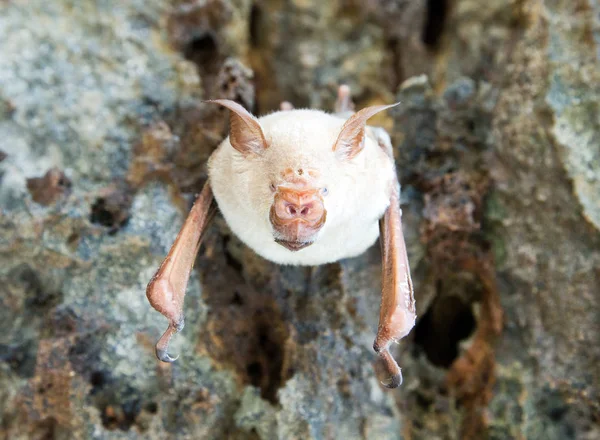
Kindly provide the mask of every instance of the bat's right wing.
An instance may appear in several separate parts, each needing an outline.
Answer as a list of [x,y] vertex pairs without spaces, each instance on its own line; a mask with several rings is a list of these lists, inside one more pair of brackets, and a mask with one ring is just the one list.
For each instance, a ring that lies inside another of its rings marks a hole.
[[207,182],[196,200],[167,256],[148,285],[146,291],[148,300],[152,306],[169,320],[169,326],[156,345],[156,355],[162,362],[173,362],[177,358],[172,358],[168,353],[168,345],[172,336],[183,329],[184,321],[183,306],[186,288],[203,235],[208,225],[216,212],[216,206],[210,186]]

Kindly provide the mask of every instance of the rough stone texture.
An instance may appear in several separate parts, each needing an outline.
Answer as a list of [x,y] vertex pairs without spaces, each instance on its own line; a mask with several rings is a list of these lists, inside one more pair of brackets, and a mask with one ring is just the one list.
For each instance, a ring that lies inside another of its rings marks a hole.
[[[497,267],[509,334],[498,347],[500,387],[516,387],[525,397],[516,405],[508,402],[499,393],[492,403],[493,425],[499,436],[519,436],[527,438],[595,438],[599,436],[600,360],[600,238],[597,219],[599,198],[598,137],[598,110],[600,65],[598,61],[598,4],[583,2],[554,1],[530,9],[528,19],[530,25],[514,48],[494,122],[496,187],[490,206],[491,232],[496,238]],[[501,420],[506,412],[519,409],[521,414],[512,427]]]
[[[600,186],[600,6],[594,0],[496,0],[485,5],[473,0],[367,1],[190,0],[10,1],[0,3],[0,246],[0,433],[10,439],[42,438],[423,439],[469,438],[590,439],[600,438]],[[173,340],[173,352],[182,355],[172,366],[158,363],[152,346],[167,324],[146,302],[144,287],[171,245],[194,194],[206,179],[205,160],[226,133],[226,112],[200,101],[223,96],[265,113],[286,99],[299,106],[330,107],[339,82],[349,82],[360,106],[400,100],[404,105],[375,121],[391,129],[403,182],[404,220],[417,296],[419,324],[396,352],[406,379],[399,391],[385,391],[376,379],[382,372],[371,349],[378,318],[380,257],[376,246],[359,258],[317,268],[278,267],[259,258],[236,239],[219,216],[204,240],[187,293],[185,330]]]

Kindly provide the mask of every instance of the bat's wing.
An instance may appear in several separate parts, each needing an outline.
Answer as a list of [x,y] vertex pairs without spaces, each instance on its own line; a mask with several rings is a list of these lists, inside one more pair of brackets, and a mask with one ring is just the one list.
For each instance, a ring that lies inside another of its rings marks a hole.
[[[415,302],[407,252],[402,229],[400,202],[400,186],[395,175],[389,206],[380,222],[380,238],[382,254],[382,295],[380,311],[380,318],[377,335],[373,348],[382,357],[390,374],[390,378],[384,385],[390,388],[397,388],[402,382],[401,370],[388,350],[392,342],[396,342],[408,334],[414,325],[416,318]],[[348,86],[340,86],[335,107],[336,115],[348,120],[342,129],[342,135],[347,125],[350,129],[355,125],[360,128],[364,127],[366,119],[378,112],[394,106],[375,106],[364,109],[357,113],[353,113],[354,106],[350,96],[350,90]],[[360,139],[363,134],[374,139],[387,154],[392,162],[394,161],[391,139],[385,130],[377,127],[367,126],[363,132],[355,130],[347,143],[353,144],[355,148],[350,157],[360,151],[356,146],[356,139]],[[349,122],[357,119],[363,124],[349,124]],[[359,119],[360,113],[364,113],[363,117]]]
[[168,345],[172,336],[183,329],[184,323],[183,306],[186,288],[195,259],[204,233],[216,211],[216,206],[210,186],[207,182],[196,200],[167,256],[148,285],[146,292],[148,300],[152,306],[169,320],[169,326],[156,345],[156,354],[159,359],[165,362],[173,362],[177,358],[172,358],[168,353]]
[[[416,318],[415,302],[407,252],[402,227],[400,203],[400,187],[396,177],[390,200],[390,204],[383,217],[380,221],[380,239],[382,255],[382,293],[379,324],[376,338],[374,344],[374,350],[382,357],[391,376],[389,381],[383,384],[390,388],[398,387],[402,382],[401,370],[389,351],[390,344],[399,340],[408,334],[414,325]],[[372,132],[377,138],[381,146],[391,154],[391,143],[387,134],[383,129],[372,128]]]

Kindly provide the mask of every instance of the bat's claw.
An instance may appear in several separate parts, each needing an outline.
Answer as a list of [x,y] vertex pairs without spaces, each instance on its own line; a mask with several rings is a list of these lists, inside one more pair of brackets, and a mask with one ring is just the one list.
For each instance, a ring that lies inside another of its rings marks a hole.
[[155,347],[155,353],[158,359],[163,362],[171,363],[177,360],[179,356],[171,357],[168,353],[168,348],[171,337],[175,334],[181,331],[184,327],[184,321],[185,320],[181,319],[175,323],[171,323],[165,332],[161,337],[157,343]]
[[385,381],[381,381],[381,384],[387,388],[393,389],[398,387],[402,384],[403,380],[402,374],[400,372],[399,374],[395,374],[391,376],[386,380]]
[[155,352],[158,359],[163,362],[167,363],[171,363],[175,361],[180,357],[178,356],[174,357],[174,358],[170,356],[166,350],[162,349],[157,346]]
[[400,368],[395,360],[391,354],[390,354],[388,346],[385,346],[385,348],[381,348],[381,344],[380,346],[376,341],[373,346],[374,349],[379,355],[383,360],[390,377],[385,381],[380,382],[386,387],[391,389],[399,387],[403,381],[403,377]]

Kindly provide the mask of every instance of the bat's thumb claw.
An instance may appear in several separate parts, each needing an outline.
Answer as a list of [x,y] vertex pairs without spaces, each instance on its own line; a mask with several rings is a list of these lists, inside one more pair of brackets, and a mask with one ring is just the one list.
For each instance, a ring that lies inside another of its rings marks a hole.
[[169,343],[172,336],[176,333],[182,330],[184,325],[184,320],[182,318],[174,322],[172,322],[156,344],[155,349],[155,353],[158,359],[162,361],[162,362],[171,363],[177,360],[179,356],[174,357],[174,358],[169,355],[168,352]]
[[158,359],[163,362],[170,363],[174,362],[175,361],[180,357],[178,356],[174,357],[174,358],[169,355],[166,349],[161,349],[157,347],[156,346],[155,352]]
[[380,342],[382,341],[376,340],[373,347],[382,359],[390,376],[387,381],[381,382],[386,388],[397,388],[402,384],[403,380],[402,374],[400,368],[393,357],[389,351],[389,342],[385,344]]
[[387,388],[393,389],[399,387],[403,382],[403,378],[401,372],[391,375],[386,381],[382,381],[381,384]]

